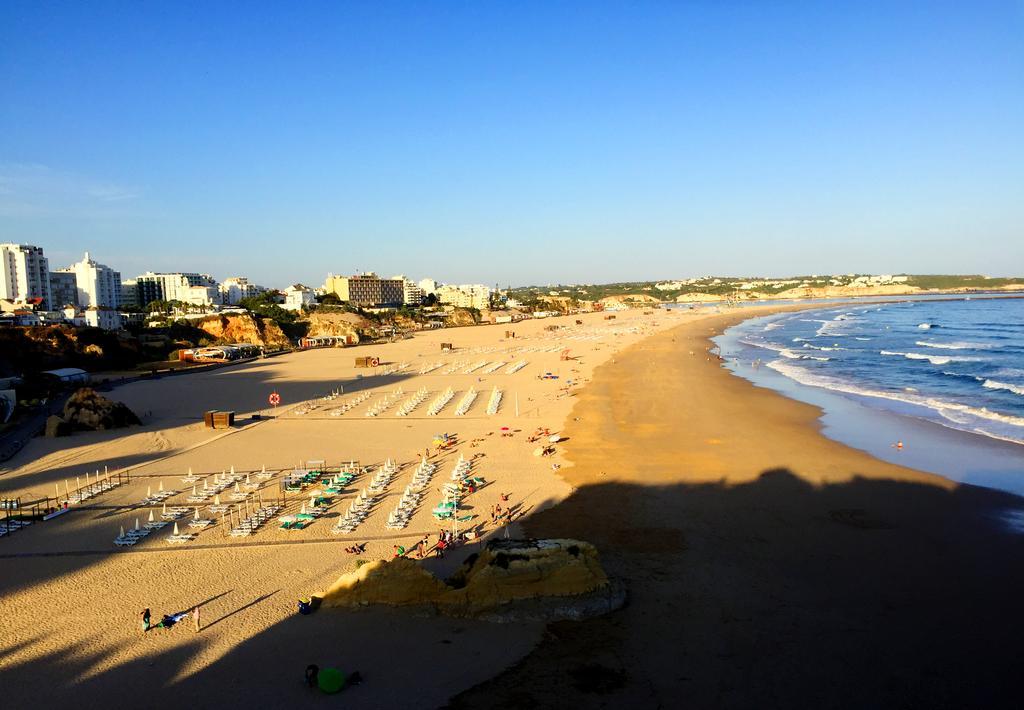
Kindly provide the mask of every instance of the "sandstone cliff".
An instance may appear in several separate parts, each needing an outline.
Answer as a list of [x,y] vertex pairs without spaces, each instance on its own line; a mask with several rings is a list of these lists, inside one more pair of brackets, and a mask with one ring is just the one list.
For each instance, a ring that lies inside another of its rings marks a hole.
[[196,327],[210,335],[213,341],[220,344],[243,343],[265,346],[271,348],[286,347],[290,346],[290,341],[275,321],[249,314],[212,315],[196,323]]
[[373,325],[370,321],[356,313],[334,312],[322,312],[318,310],[307,315],[305,319],[309,326],[307,335],[311,337],[322,336],[345,336],[352,343],[360,343],[360,331],[367,332]]

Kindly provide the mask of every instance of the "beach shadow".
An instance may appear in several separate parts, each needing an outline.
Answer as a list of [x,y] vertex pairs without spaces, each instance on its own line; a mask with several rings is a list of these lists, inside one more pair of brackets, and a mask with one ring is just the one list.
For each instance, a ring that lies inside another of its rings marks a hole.
[[224,615],[204,626],[205,631],[235,615],[260,603],[273,596],[281,590],[279,589],[263,595],[244,605]]

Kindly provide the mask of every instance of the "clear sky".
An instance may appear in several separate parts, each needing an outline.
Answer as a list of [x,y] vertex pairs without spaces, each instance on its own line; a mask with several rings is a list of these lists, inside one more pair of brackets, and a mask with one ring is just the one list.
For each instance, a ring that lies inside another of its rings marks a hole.
[[322,284],[325,273],[365,270],[458,282],[509,283],[596,282],[693,276],[857,272],[1024,274],[1024,2],[759,2],[306,2],[45,2],[0,1],[0,240],[39,244],[59,268],[85,251],[130,277],[148,269],[248,276],[267,285]]

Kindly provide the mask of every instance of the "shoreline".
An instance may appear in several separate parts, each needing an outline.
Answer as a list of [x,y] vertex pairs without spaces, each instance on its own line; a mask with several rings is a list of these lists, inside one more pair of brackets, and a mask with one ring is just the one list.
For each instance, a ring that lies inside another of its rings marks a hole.
[[[596,370],[571,415],[567,456],[575,463],[560,472],[575,490],[568,500],[529,519],[525,529],[535,537],[577,537],[597,544],[608,572],[627,581],[631,600],[626,609],[589,622],[552,624],[541,646],[512,669],[453,700],[453,709],[519,700],[550,708],[557,704],[667,706],[685,699],[698,706],[854,707],[1015,705],[1014,662],[995,651],[1024,631],[1016,605],[1024,590],[1024,541],[1004,528],[1003,515],[1024,508],[1024,499],[879,460],[823,435],[819,407],[790,399],[731,373],[708,353],[712,337],[733,324],[768,313],[714,314],[647,338]],[[579,680],[590,672],[612,680],[596,689]],[[530,677],[532,691],[517,681]]]
[[[865,385],[854,380],[847,382],[854,390],[815,386],[768,367],[752,369],[748,353],[757,353],[756,357],[777,357],[774,353],[744,340],[750,334],[761,335],[756,323],[780,314],[766,314],[728,325],[712,340],[723,360],[723,368],[758,387],[770,389],[789,399],[813,405],[821,410],[820,429],[828,438],[887,462],[942,476],[956,482],[991,488],[1019,495],[1024,494],[1024,480],[1019,477],[1024,449],[1021,441],[978,429],[961,428],[935,417],[932,410],[911,411],[915,405],[893,406],[894,398],[879,399],[868,394],[850,393]],[[837,310],[834,304],[805,312],[813,315]],[[892,441],[906,441],[907,447],[902,450],[892,449]]]

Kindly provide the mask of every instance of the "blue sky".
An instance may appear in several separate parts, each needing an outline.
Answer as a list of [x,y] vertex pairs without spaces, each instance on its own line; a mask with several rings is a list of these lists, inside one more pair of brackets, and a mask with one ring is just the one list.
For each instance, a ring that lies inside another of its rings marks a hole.
[[55,3],[6,1],[0,5],[0,239],[39,244],[60,267],[87,250],[128,277],[149,269],[207,271],[220,278],[241,273],[273,287],[361,270],[487,283],[597,282],[716,274],[781,275],[794,273],[875,272],[1024,274],[1024,3],[600,2],[266,3]]

